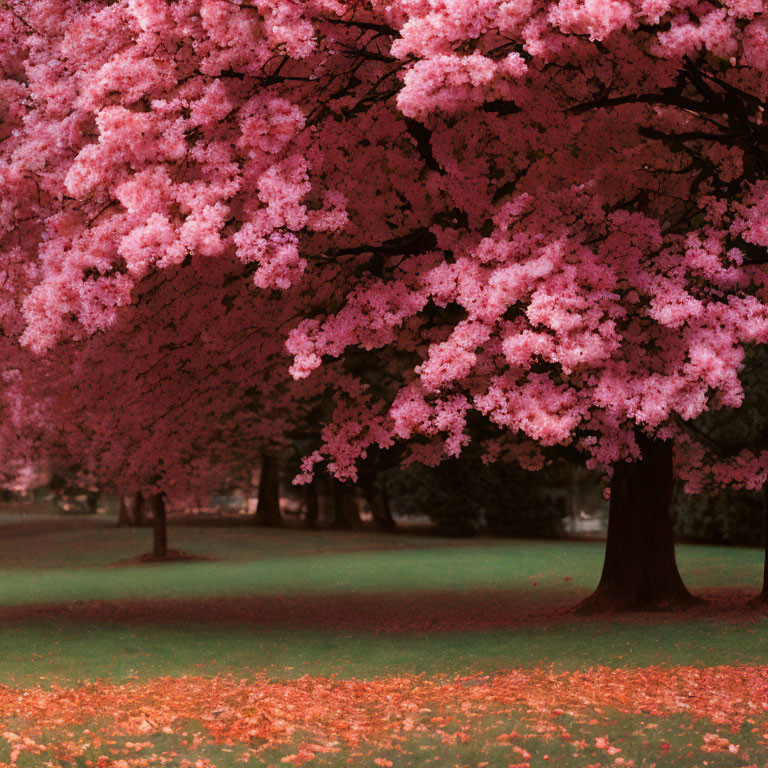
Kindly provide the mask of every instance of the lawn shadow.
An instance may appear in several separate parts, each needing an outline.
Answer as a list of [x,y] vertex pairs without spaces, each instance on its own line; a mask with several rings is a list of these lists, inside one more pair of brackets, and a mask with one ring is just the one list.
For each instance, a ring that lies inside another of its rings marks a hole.
[[183,561],[202,562],[210,562],[217,561],[218,558],[194,554],[184,551],[169,548],[165,556],[157,556],[150,552],[119,561],[106,567],[113,568],[131,566],[137,566],[154,563],[159,564]]
[[54,621],[63,619],[123,626],[227,626],[254,629],[310,629],[359,632],[422,634],[461,632],[485,632],[570,624],[576,626],[602,619],[621,624],[668,624],[699,619],[739,623],[752,621],[766,613],[766,606],[749,601],[754,595],[745,590],[721,589],[701,593],[705,601],[684,611],[618,613],[595,617],[583,616],[574,612],[582,593],[548,595],[544,592],[534,600],[528,590],[475,590],[462,592],[428,591],[413,593],[361,593],[174,599],[83,600],[65,603],[10,606],[0,608],[0,622],[44,619]]

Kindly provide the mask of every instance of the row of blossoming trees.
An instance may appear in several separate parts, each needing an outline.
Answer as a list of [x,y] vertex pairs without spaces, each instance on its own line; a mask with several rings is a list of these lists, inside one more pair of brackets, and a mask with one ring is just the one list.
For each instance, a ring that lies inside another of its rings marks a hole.
[[317,449],[306,457],[300,481],[321,470],[351,480],[370,452],[406,446],[405,460],[435,464],[477,441],[490,461],[514,461],[536,471],[564,445],[612,476],[606,565],[591,607],[641,607],[690,599],[676,569],[668,507],[675,472],[694,493],[718,484],[760,488],[768,467],[761,451],[720,451],[699,426],[705,413],[741,405],[744,353],[768,339],[768,292],[765,285],[768,208],[768,18],[758,0],[4,0],[0,12],[0,309],[3,353],[1,447],[7,468],[41,458],[81,465],[121,493],[189,494],[248,468],[308,418],[317,422]]

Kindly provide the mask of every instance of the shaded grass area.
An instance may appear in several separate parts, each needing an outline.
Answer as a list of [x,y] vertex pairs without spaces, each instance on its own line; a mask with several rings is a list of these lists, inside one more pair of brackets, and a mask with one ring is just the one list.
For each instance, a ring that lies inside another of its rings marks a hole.
[[[66,568],[109,565],[129,559],[152,549],[151,526],[117,528],[114,515],[70,516],[28,515],[23,524],[18,516],[0,515],[0,563],[1,567]],[[169,546],[198,555],[234,561],[252,561],[260,558],[294,554],[355,551],[377,549],[419,548],[454,544],[463,545],[461,540],[424,536],[377,534],[361,531],[338,532],[267,529],[246,525],[216,527],[208,523],[199,527],[191,524],[174,525],[172,520],[169,529]],[[15,542],[22,539],[25,543],[19,548]]]

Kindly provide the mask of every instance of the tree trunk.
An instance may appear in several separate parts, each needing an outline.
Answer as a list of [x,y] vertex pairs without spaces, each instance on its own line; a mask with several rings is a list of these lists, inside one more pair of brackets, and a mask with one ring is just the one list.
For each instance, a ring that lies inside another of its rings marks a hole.
[[150,500],[151,508],[153,516],[153,557],[159,559],[166,559],[168,554],[167,539],[167,519],[165,501],[163,494],[153,494]]
[[316,529],[319,525],[319,504],[317,484],[314,479],[310,483],[305,486],[305,507],[306,511],[304,521],[307,528]]
[[130,525],[131,521],[131,517],[125,497],[122,494],[119,498],[118,527],[124,527]]
[[384,483],[378,483],[374,476],[360,474],[360,486],[366,501],[371,510],[375,524],[381,531],[388,532],[395,531],[397,527],[391,512],[387,491]]
[[637,439],[643,456],[633,463],[622,462],[615,465],[611,488],[607,541],[603,571],[596,591],[579,605],[579,609],[585,612],[629,610],[656,610],[673,606],[678,607],[696,602],[683,583],[676,564],[670,505],[673,487],[673,458],[671,441],[654,440],[643,436]]
[[379,514],[374,508],[374,515],[377,522],[384,531],[393,532],[397,529],[397,524],[392,514],[389,496],[385,482],[382,480],[379,493],[380,503]]
[[764,531],[764,557],[763,580],[762,590],[760,594],[754,598],[752,602],[768,606],[768,481],[763,487]]
[[144,498],[141,492],[137,492],[134,499],[133,514],[133,524],[138,527],[142,526],[144,523],[144,507],[145,505]]
[[761,600],[768,603],[768,482],[763,489],[764,507],[764,554],[763,585],[760,597]]
[[88,490],[86,497],[86,501],[87,507],[89,514],[96,514],[97,510],[100,493],[99,491],[92,491]]
[[361,523],[359,515],[359,510],[354,491],[354,486],[342,483],[334,479],[332,483],[333,508],[334,514],[333,521],[330,527],[334,529],[342,529],[346,530],[350,529],[359,528]]
[[280,465],[279,458],[276,454],[264,452],[262,456],[261,474],[259,484],[257,505],[254,522],[259,525],[278,527],[283,525],[280,509],[280,484],[279,479]]

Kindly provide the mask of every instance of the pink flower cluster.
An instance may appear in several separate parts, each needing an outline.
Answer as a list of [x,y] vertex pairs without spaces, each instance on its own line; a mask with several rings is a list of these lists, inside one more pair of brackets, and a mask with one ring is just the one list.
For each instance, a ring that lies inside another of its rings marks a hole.
[[[434,462],[459,453],[482,423],[489,458],[509,457],[537,467],[546,447],[574,446],[592,467],[638,456],[636,431],[677,442],[679,467],[693,490],[703,455],[688,426],[709,412],[742,404],[745,354],[768,339],[766,100],[768,92],[768,17],[758,0],[555,0],[257,0],[119,0],[109,3],[7,0],[0,8],[0,311],[7,364],[27,381],[4,384],[1,407],[30,415],[21,432],[50,452],[69,452],[106,474],[140,484],[182,484],[182,468],[195,460],[202,478],[252,461],[253,447],[281,442],[298,419],[322,412],[302,479],[322,460],[340,477],[351,477],[371,447],[409,441],[412,459]],[[717,481],[755,487],[766,477],[763,458],[724,460]],[[96,368],[114,384],[114,396],[94,399],[89,378]],[[127,438],[113,448],[95,438],[118,430]],[[44,436],[42,412],[61,428]]]

